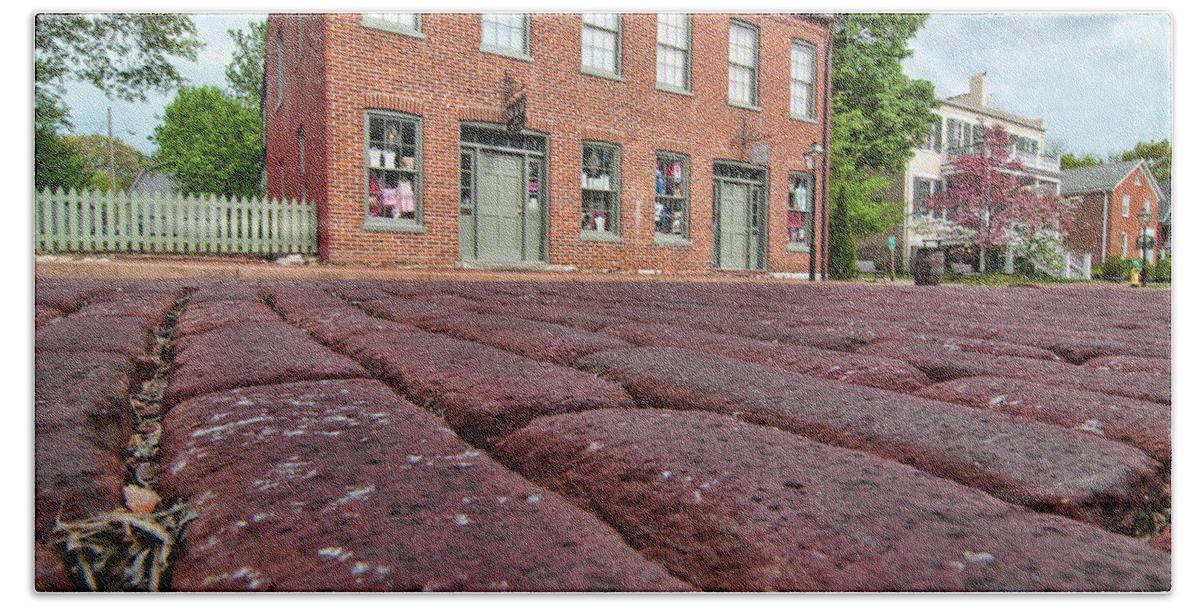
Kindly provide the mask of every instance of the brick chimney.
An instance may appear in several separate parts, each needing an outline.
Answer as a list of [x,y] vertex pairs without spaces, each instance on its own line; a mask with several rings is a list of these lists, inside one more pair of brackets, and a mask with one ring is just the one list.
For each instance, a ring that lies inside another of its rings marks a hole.
[[969,104],[978,107],[986,107],[987,96],[986,93],[986,72],[970,76],[970,87],[967,99]]

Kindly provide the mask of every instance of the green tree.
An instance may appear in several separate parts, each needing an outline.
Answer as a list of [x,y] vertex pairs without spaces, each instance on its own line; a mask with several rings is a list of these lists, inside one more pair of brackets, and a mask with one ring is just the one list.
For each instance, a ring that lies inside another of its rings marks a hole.
[[82,189],[89,185],[91,174],[87,160],[79,151],[51,128],[35,127],[35,186],[37,190],[49,189],[53,190]]
[[[108,136],[93,134],[91,135],[68,135],[63,138],[77,150],[86,160],[91,173],[90,184],[93,189],[107,191],[110,185],[108,150]],[[143,153],[124,142],[119,138],[113,138],[113,165],[118,191],[128,191],[139,172],[150,164],[150,159]]]
[[175,98],[164,110],[163,122],[155,128],[153,138],[159,147],[155,158],[178,183],[182,192],[190,194],[216,194],[230,196],[256,196],[260,194],[260,175],[262,162],[259,115],[216,86],[183,86]]
[[[913,152],[914,143],[930,133],[936,101],[932,84],[927,81],[907,79],[900,61],[912,54],[907,42],[925,23],[927,14],[838,14],[833,33],[831,131],[829,163],[833,212],[842,207],[840,220],[830,217],[830,275],[834,278],[849,278],[854,272],[853,236],[864,237],[884,231],[903,219],[901,205],[884,201],[880,194],[888,182],[873,173],[902,171]],[[850,259],[850,264],[834,265],[834,259]]]
[[1064,170],[1094,166],[1104,163],[1103,161],[1090,155],[1085,155],[1078,157],[1071,153],[1066,153],[1061,155],[1061,169]]
[[228,85],[236,100],[259,111],[264,94],[264,83],[266,32],[266,20],[249,23],[249,31],[227,29],[228,34],[233,40],[236,46],[231,63],[226,67],[225,74]]
[[1140,142],[1135,145],[1134,149],[1123,153],[1120,158],[1121,161],[1128,161],[1138,159],[1145,159],[1149,162],[1152,174],[1159,181],[1170,181],[1171,177],[1172,149],[1169,139],[1165,139],[1159,142]]
[[66,80],[76,79],[91,83],[109,96],[127,100],[145,100],[146,90],[169,91],[185,81],[170,61],[173,56],[195,61],[197,51],[204,44],[195,38],[196,28],[190,17],[180,14],[45,14],[35,16],[35,125],[55,131],[69,125],[69,110],[62,102]]

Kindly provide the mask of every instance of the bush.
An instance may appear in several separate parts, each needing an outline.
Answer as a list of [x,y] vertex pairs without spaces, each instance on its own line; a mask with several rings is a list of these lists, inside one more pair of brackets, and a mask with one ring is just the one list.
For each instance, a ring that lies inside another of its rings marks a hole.
[[1121,281],[1129,278],[1129,269],[1127,261],[1119,256],[1109,256],[1104,262],[1093,274],[1102,279],[1113,281]]
[[1149,270],[1148,278],[1156,282],[1171,282],[1171,257],[1167,256]]

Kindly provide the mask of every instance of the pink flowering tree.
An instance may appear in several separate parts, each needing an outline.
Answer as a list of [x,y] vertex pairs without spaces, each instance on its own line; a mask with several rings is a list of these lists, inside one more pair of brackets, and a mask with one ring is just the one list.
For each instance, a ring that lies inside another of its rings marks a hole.
[[1071,220],[1071,209],[1065,198],[1033,188],[1028,183],[1023,162],[1012,154],[1010,138],[1002,126],[983,127],[983,138],[974,151],[952,158],[955,173],[949,177],[946,188],[922,200],[931,210],[939,213],[943,211],[954,232],[964,237],[968,244],[979,246],[981,272],[986,271],[986,255],[988,251],[1013,246],[1027,255],[1039,257],[1048,249],[1057,247]]

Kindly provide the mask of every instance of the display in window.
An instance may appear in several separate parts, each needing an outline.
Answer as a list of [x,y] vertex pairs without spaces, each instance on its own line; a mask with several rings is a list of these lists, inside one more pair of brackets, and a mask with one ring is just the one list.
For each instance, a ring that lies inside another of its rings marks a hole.
[[415,121],[381,116],[371,116],[368,125],[368,214],[373,217],[385,218],[416,219],[416,196],[419,173],[417,158],[417,126]]
[[661,156],[656,158],[655,173],[655,231],[662,234],[685,235],[686,195],[686,173],[683,161],[670,157]]
[[581,181],[582,195],[581,226],[584,230],[603,231],[614,231],[615,228],[610,220],[610,215],[615,213],[617,192],[618,188],[616,171],[617,165],[617,154],[615,148],[597,145],[585,145],[583,149]]
[[789,192],[787,222],[788,243],[803,246],[808,246],[812,216],[812,199],[811,174],[791,174],[789,181]]

